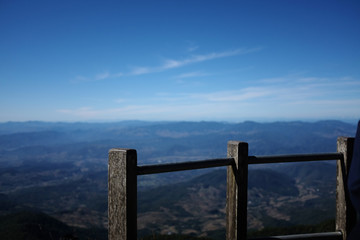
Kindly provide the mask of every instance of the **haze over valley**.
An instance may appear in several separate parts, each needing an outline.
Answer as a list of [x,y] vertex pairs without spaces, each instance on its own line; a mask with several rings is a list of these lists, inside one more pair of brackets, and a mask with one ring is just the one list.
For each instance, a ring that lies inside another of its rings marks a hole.
[[[128,121],[112,123],[83,123],[9,122],[0,124],[0,197],[1,205],[0,212],[2,219],[10,218],[22,211],[42,212],[68,226],[67,231],[77,236],[86,233],[80,232],[94,227],[99,230],[94,236],[98,234],[105,239],[107,223],[107,159],[108,149],[116,147],[137,149],[139,165],[169,162],[176,162],[226,157],[226,148],[228,140],[237,140],[249,142],[249,155],[262,155],[304,153],[336,152],[336,140],[338,136],[353,136],[356,130],[355,124],[336,121],[304,122],[278,122],[268,123],[248,122],[236,123],[214,122],[155,122]],[[139,176],[138,227],[140,237],[154,232],[164,234],[190,234],[218,239],[224,234],[226,177],[225,168],[220,168],[143,176]],[[250,167],[249,178],[249,230],[256,231],[269,227],[292,226],[306,223],[315,225],[334,218],[335,210],[335,162],[324,163],[284,164],[274,164]]]

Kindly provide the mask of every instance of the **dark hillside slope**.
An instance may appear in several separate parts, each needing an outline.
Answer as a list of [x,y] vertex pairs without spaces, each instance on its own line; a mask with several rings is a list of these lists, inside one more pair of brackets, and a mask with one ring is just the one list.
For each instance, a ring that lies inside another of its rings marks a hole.
[[[335,121],[307,122],[285,122],[263,123],[250,122],[238,123],[204,122],[130,122],[114,123],[52,123],[36,122],[14,123],[0,123],[0,193],[7,196],[0,196],[4,208],[0,215],[6,214],[19,210],[17,204],[27,208],[35,208],[69,225],[77,227],[104,227],[107,223],[107,164],[108,150],[115,147],[137,149],[139,165],[169,162],[179,162],[226,157],[228,140],[248,141],[250,155],[262,155],[325,152],[336,152],[336,138],[341,135],[354,137],[356,125]],[[156,229],[156,224],[164,226],[164,231],[168,230],[173,232],[192,231],[202,232],[213,231],[223,227],[224,220],[225,186],[226,182],[224,173],[219,172],[215,175],[204,175],[196,179],[201,173],[212,171],[212,169],[150,175],[139,177],[139,197],[143,193],[142,210],[139,214],[140,229]],[[332,217],[334,213],[329,210],[334,201],[333,181],[328,180],[326,167],[313,167],[303,170],[289,163],[288,168],[280,169],[284,166],[267,165],[274,171],[259,171],[254,175],[249,175],[249,228],[260,229],[267,226],[293,225],[305,221],[309,223],[320,222],[313,215]],[[180,221],[180,227],[170,228]],[[182,182],[180,185],[170,185]],[[152,193],[148,189],[155,189]],[[173,213],[168,209],[175,209]]]
[[70,236],[72,232],[71,228],[67,226],[59,221],[44,214],[36,212],[30,212],[26,211],[0,217],[0,229],[1,239],[41,239],[60,239],[61,237]]
[[[195,178],[187,182],[164,186],[147,191],[140,191],[138,197],[139,225],[140,233],[145,235],[151,232],[158,232],[164,234],[168,232],[185,234],[210,232],[215,229],[223,229],[225,225],[226,181],[226,169],[219,169]],[[267,203],[268,200],[281,197],[292,198],[296,198],[299,194],[297,186],[294,179],[282,173],[268,169],[255,169],[249,171],[249,194],[253,201],[252,206],[257,206],[262,202]],[[258,214],[263,215],[260,211]]]
[[295,180],[289,176],[273,170],[267,169],[259,169],[255,170],[250,170],[248,176],[248,190],[256,189],[260,189],[266,192],[271,192],[269,193],[276,194],[286,196],[297,196],[299,193],[297,188],[295,185]]
[[63,223],[41,212],[29,211],[22,211],[10,215],[0,216],[0,235],[2,240],[49,240],[47,239],[59,240],[92,239],[96,239],[103,240],[107,239],[107,231],[104,229],[99,229],[87,230],[70,227]]
[[291,163],[283,164],[277,169],[289,176],[296,176],[296,178],[301,179],[307,184],[313,184],[315,185],[321,183],[332,182],[333,185],[336,180],[336,166],[335,161],[331,162],[315,162],[295,163]]

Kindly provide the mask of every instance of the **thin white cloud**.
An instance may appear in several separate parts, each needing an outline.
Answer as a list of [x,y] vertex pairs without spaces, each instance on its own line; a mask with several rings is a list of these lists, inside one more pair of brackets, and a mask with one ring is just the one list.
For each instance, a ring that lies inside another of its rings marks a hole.
[[164,69],[170,69],[172,68],[179,67],[193,63],[195,63],[212,60],[215,59],[229,57],[233,56],[246,54],[254,52],[261,50],[261,48],[255,48],[247,49],[244,48],[240,49],[236,49],[231,51],[217,52],[212,53],[203,55],[194,55],[191,57],[186,59],[180,60],[173,60],[171,59],[166,61],[164,65],[160,68]]
[[117,108],[101,109],[96,109],[89,107],[83,107],[76,109],[60,109],[56,111],[60,113],[84,119],[140,119],[142,115],[151,115],[165,112],[170,110],[170,108],[159,108],[154,105],[147,105],[131,105]]
[[336,91],[338,92],[345,88],[347,92],[356,91],[358,92],[360,89],[360,82],[359,80],[348,77],[331,78],[327,77],[304,77],[294,76],[290,75],[290,76],[263,79],[256,81],[263,86],[266,86],[274,88],[282,89],[291,88],[298,91],[296,92],[315,89],[320,93],[324,93],[329,91],[332,92]]
[[198,49],[200,47],[198,46],[192,45],[194,46],[190,46],[187,50],[188,52],[192,52]]
[[198,49],[200,47],[197,45],[192,41],[187,41],[187,43],[189,46],[187,49],[188,52],[192,52]]
[[338,100],[334,99],[318,100],[301,100],[292,102],[292,104],[303,105],[310,105],[308,104],[317,105],[323,105],[342,106],[360,106],[360,98],[356,99],[350,99]]
[[185,73],[175,76],[175,78],[182,79],[187,78],[200,77],[207,76],[211,75],[211,74],[200,71],[195,71],[197,72],[191,72]]
[[140,75],[150,73],[155,71],[155,69],[153,69],[146,67],[134,67],[132,71],[131,70],[130,75]]
[[[160,101],[169,102],[206,102],[213,103],[220,102],[230,104],[236,102],[245,102],[270,103],[285,104],[300,103],[306,100],[308,105],[310,102],[319,103],[320,98],[324,103],[326,102],[337,101],[338,98],[347,99],[350,101],[360,99],[360,82],[356,81],[346,81],[344,86],[344,82],[337,81],[337,79],[329,80],[320,84],[315,84],[312,82],[318,82],[324,78],[311,77],[312,81],[304,83],[302,78],[297,79],[284,77],[275,79],[281,79],[281,81],[271,81],[271,83],[266,84],[261,80],[253,82],[253,88],[251,86],[239,89],[217,91],[202,93],[176,93],[178,94],[164,92],[157,94],[156,98]],[[261,87],[256,86],[260,82]]]
[[122,106],[116,105],[112,108],[98,109],[87,107],[76,109],[62,109],[57,112],[70,116],[86,119],[132,119],[155,120],[192,120],[217,119],[220,115],[223,120],[240,118],[245,115],[247,119],[262,118],[283,118],[289,119],[322,118],[349,118],[356,117],[360,111],[360,84],[357,79],[347,78],[337,78],[330,79],[309,76],[311,77],[284,77],[274,78],[266,83],[262,80],[255,81],[249,84],[244,88],[207,92],[168,92],[154,93],[142,98],[117,99],[113,100]]
[[80,107],[82,108],[74,109],[58,109],[57,112],[70,115],[84,117],[92,117],[96,115],[96,114],[92,109],[91,107]]
[[130,75],[138,75],[151,73],[156,72],[161,72],[167,70],[181,67],[187,65],[216,59],[223,58],[240,55],[248,54],[254,52],[260,51],[262,49],[259,47],[255,48],[242,48],[229,51],[219,52],[215,52],[207,54],[201,55],[193,55],[188,58],[182,59],[181,60],[169,59],[165,60],[163,64],[161,66],[155,67],[135,67],[130,73]]
[[115,78],[122,77],[124,74],[122,72],[119,72],[117,73],[109,75],[113,78]]
[[82,76],[76,76],[75,79],[74,79],[70,82],[74,83],[85,82],[90,80],[86,77]]
[[100,81],[110,79],[118,78],[123,76],[124,74],[120,72],[118,73],[113,74],[107,71],[100,73],[95,75],[94,77],[90,77],[78,76],[70,82],[74,83],[87,82]]
[[159,68],[163,70],[170,69],[180,67],[188,63],[185,61],[189,61],[188,60],[182,61],[180,61],[169,59],[165,61],[164,65]]
[[114,102],[118,103],[122,103],[126,102],[126,99],[118,98],[119,99],[115,99]]
[[181,94],[174,96],[169,97],[169,96],[166,97],[166,101],[171,101],[172,98],[178,101],[183,101],[206,102],[211,103],[222,102],[226,103],[241,102],[250,101],[255,99],[259,99],[267,97],[270,97],[275,93],[269,89],[264,88],[260,87],[252,87],[243,89],[224,91],[219,91],[207,93],[201,93]]
[[97,80],[102,80],[106,79],[110,77],[110,73],[109,72],[105,72],[103,73],[97,74],[94,79]]
[[[223,58],[240,55],[248,54],[254,52],[260,51],[262,49],[259,47],[256,48],[241,48],[228,51],[219,52],[215,52],[207,54],[199,55],[192,55],[187,58],[179,60],[173,59],[166,59],[162,65],[153,67],[144,66],[140,66],[132,67],[131,71],[125,75],[141,75],[158,72],[162,72],[171,69],[182,67],[186,65],[208,61],[216,59]],[[113,74],[108,71],[104,71],[104,72],[97,74],[93,77],[87,77],[79,76],[75,78],[75,79],[71,81],[75,83],[82,82],[97,81],[109,79],[118,78],[124,76],[122,72]]]

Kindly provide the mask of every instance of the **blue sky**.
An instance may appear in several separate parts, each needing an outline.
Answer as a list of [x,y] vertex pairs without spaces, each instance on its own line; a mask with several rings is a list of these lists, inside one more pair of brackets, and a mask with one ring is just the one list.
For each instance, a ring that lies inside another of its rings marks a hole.
[[37,120],[48,121],[97,121],[142,120],[233,121],[314,120],[325,119],[354,120],[360,118],[360,1],[306,0],[198,1],[20,1],[0,0],[0,122]]

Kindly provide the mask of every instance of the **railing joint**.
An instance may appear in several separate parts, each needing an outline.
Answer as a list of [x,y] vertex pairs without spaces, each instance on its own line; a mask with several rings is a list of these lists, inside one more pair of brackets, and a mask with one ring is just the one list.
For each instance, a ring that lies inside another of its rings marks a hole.
[[212,159],[187,162],[137,166],[137,150],[129,149],[111,149],[109,155],[109,240],[121,239],[124,240],[131,240],[136,239],[137,234],[136,230],[137,224],[136,218],[137,214],[137,176],[142,175],[207,168],[227,166],[227,197],[226,210],[227,216],[226,231],[226,240],[238,240],[247,238],[247,212],[248,164],[264,164],[271,163],[294,162],[338,160],[337,165],[336,226],[337,231],[328,233],[304,234],[269,237],[255,239],[271,239],[296,240],[305,239],[318,240],[322,239],[335,240],[345,240],[354,224],[356,220],[356,216],[348,196],[347,184],[347,176],[352,158],[353,138],[340,137],[337,142],[338,146],[338,152],[334,153],[301,154],[293,155],[265,156],[248,156],[248,144],[244,142],[228,141],[228,158]]

